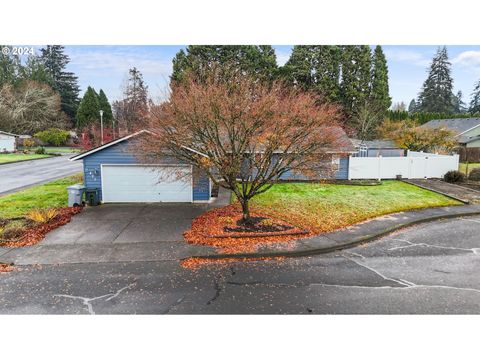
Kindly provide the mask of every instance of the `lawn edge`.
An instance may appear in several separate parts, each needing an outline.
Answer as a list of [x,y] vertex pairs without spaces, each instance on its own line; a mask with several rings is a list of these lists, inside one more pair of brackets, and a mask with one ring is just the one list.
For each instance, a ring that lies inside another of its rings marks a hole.
[[24,162],[29,161],[35,161],[47,159],[58,156],[60,155],[48,154],[46,154],[47,156],[40,158],[32,159],[28,159],[20,160],[9,162],[0,163],[0,166],[7,165]]
[[396,231],[424,223],[434,222],[439,220],[480,215],[480,210],[473,210],[475,211],[465,213],[449,214],[436,215],[416,220],[409,221],[404,223],[392,226],[372,234],[366,235],[352,241],[332,246],[302,250],[284,251],[257,252],[253,253],[221,254],[202,255],[187,257],[180,260],[183,261],[189,259],[241,259],[251,259],[269,257],[286,257],[290,258],[299,257],[303,257],[329,253],[358,246],[376,240]]

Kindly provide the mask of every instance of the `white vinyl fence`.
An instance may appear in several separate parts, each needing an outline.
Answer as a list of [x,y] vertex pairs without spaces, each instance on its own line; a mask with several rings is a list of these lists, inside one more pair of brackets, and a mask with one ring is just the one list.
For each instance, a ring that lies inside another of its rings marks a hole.
[[348,179],[395,179],[399,174],[404,178],[416,179],[414,178],[439,178],[443,177],[445,173],[451,170],[458,170],[459,164],[459,155],[443,155],[419,152],[408,151],[407,156],[403,157],[349,157],[349,166]]

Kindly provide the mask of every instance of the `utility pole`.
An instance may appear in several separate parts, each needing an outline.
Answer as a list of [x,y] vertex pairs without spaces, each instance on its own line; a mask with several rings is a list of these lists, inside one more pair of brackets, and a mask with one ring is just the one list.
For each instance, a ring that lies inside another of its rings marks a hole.
[[104,111],[102,110],[100,110],[99,113],[100,113],[101,121],[101,145],[105,144],[104,143],[103,126],[103,115]]

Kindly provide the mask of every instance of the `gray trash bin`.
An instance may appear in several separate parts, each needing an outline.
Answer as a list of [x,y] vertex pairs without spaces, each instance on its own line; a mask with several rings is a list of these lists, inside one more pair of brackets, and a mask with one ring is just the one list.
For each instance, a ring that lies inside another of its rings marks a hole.
[[81,206],[82,204],[83,195],[85,188],[85,186],[81,184],[77,184],[67,187],[68,191],[68,206],[70,207],[77,206]]

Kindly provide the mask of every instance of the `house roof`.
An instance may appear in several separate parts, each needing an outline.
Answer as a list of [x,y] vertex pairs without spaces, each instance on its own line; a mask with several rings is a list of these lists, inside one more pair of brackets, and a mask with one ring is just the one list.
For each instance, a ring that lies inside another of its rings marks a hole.
[[144,133],[148,133],[153,134],[153,133],[147,130],[142,130],[115,140],[113,140],[102,145],[98,146],[69,158],[70,161],[73,161],[78,160],[97,152],[109,147],[127,140],[131,138]]
[[14,137],[18,137],[20,135],[18,135],[11,133],[3,131],[0,130],[0,133],[3,134]]
[[[112,141],[96,147],[74,156],[69,159],[71,161],[75,161],[83,158],[97,152],[112,146],[119,143],[123,142],[131,138],[142,134],[146,134],[155,135],[155,133],[149,130],[145,129],[134,133]],[[207,156],[193,149],[184,146],[184,148],[188,150],[200,154],[198,155]]]
[[[371,140],[369,141],[363,141],[364,144],[370,149],[397,149],[399,148],[393,140]],[[362,144],[362,140],[358,139],[350,139],[352,143],[355,147],[358,147]]]
[[[152,135],[156,135],[154,132],[146,129],[139,131],[134,133],[115,140],[109,142],[86,151],[81,153],[74,156],[69,159],[70,161],[74,161],[78,160],[102,150],[114,145],[120,143],[129,139],[136,136],[146,133]],[[356,150],[352,143],[351,139],[349,139],[344,130],[340,126],[334,126],[333,130],[338,137],[340,148],[333,150],[326,149],[327,152],[334,153],[355,152]],[[209,157],[208,156],[194,149],[184,146],[182,147],[188,150],[194,152],[205,157]]]
[[463,136],[459,137],[459,143],[463,144],[467,144],[475,141],[480,140],[480,135],[475,136],[471,137]]
[[446,119],[432,120],[420,126],[422,127],[437,128],[446,128],[456,132],[458,137],[459,136],[468,131],[479,126],[480,126],[480,118],[476,117],[477,118],[462,118]]

